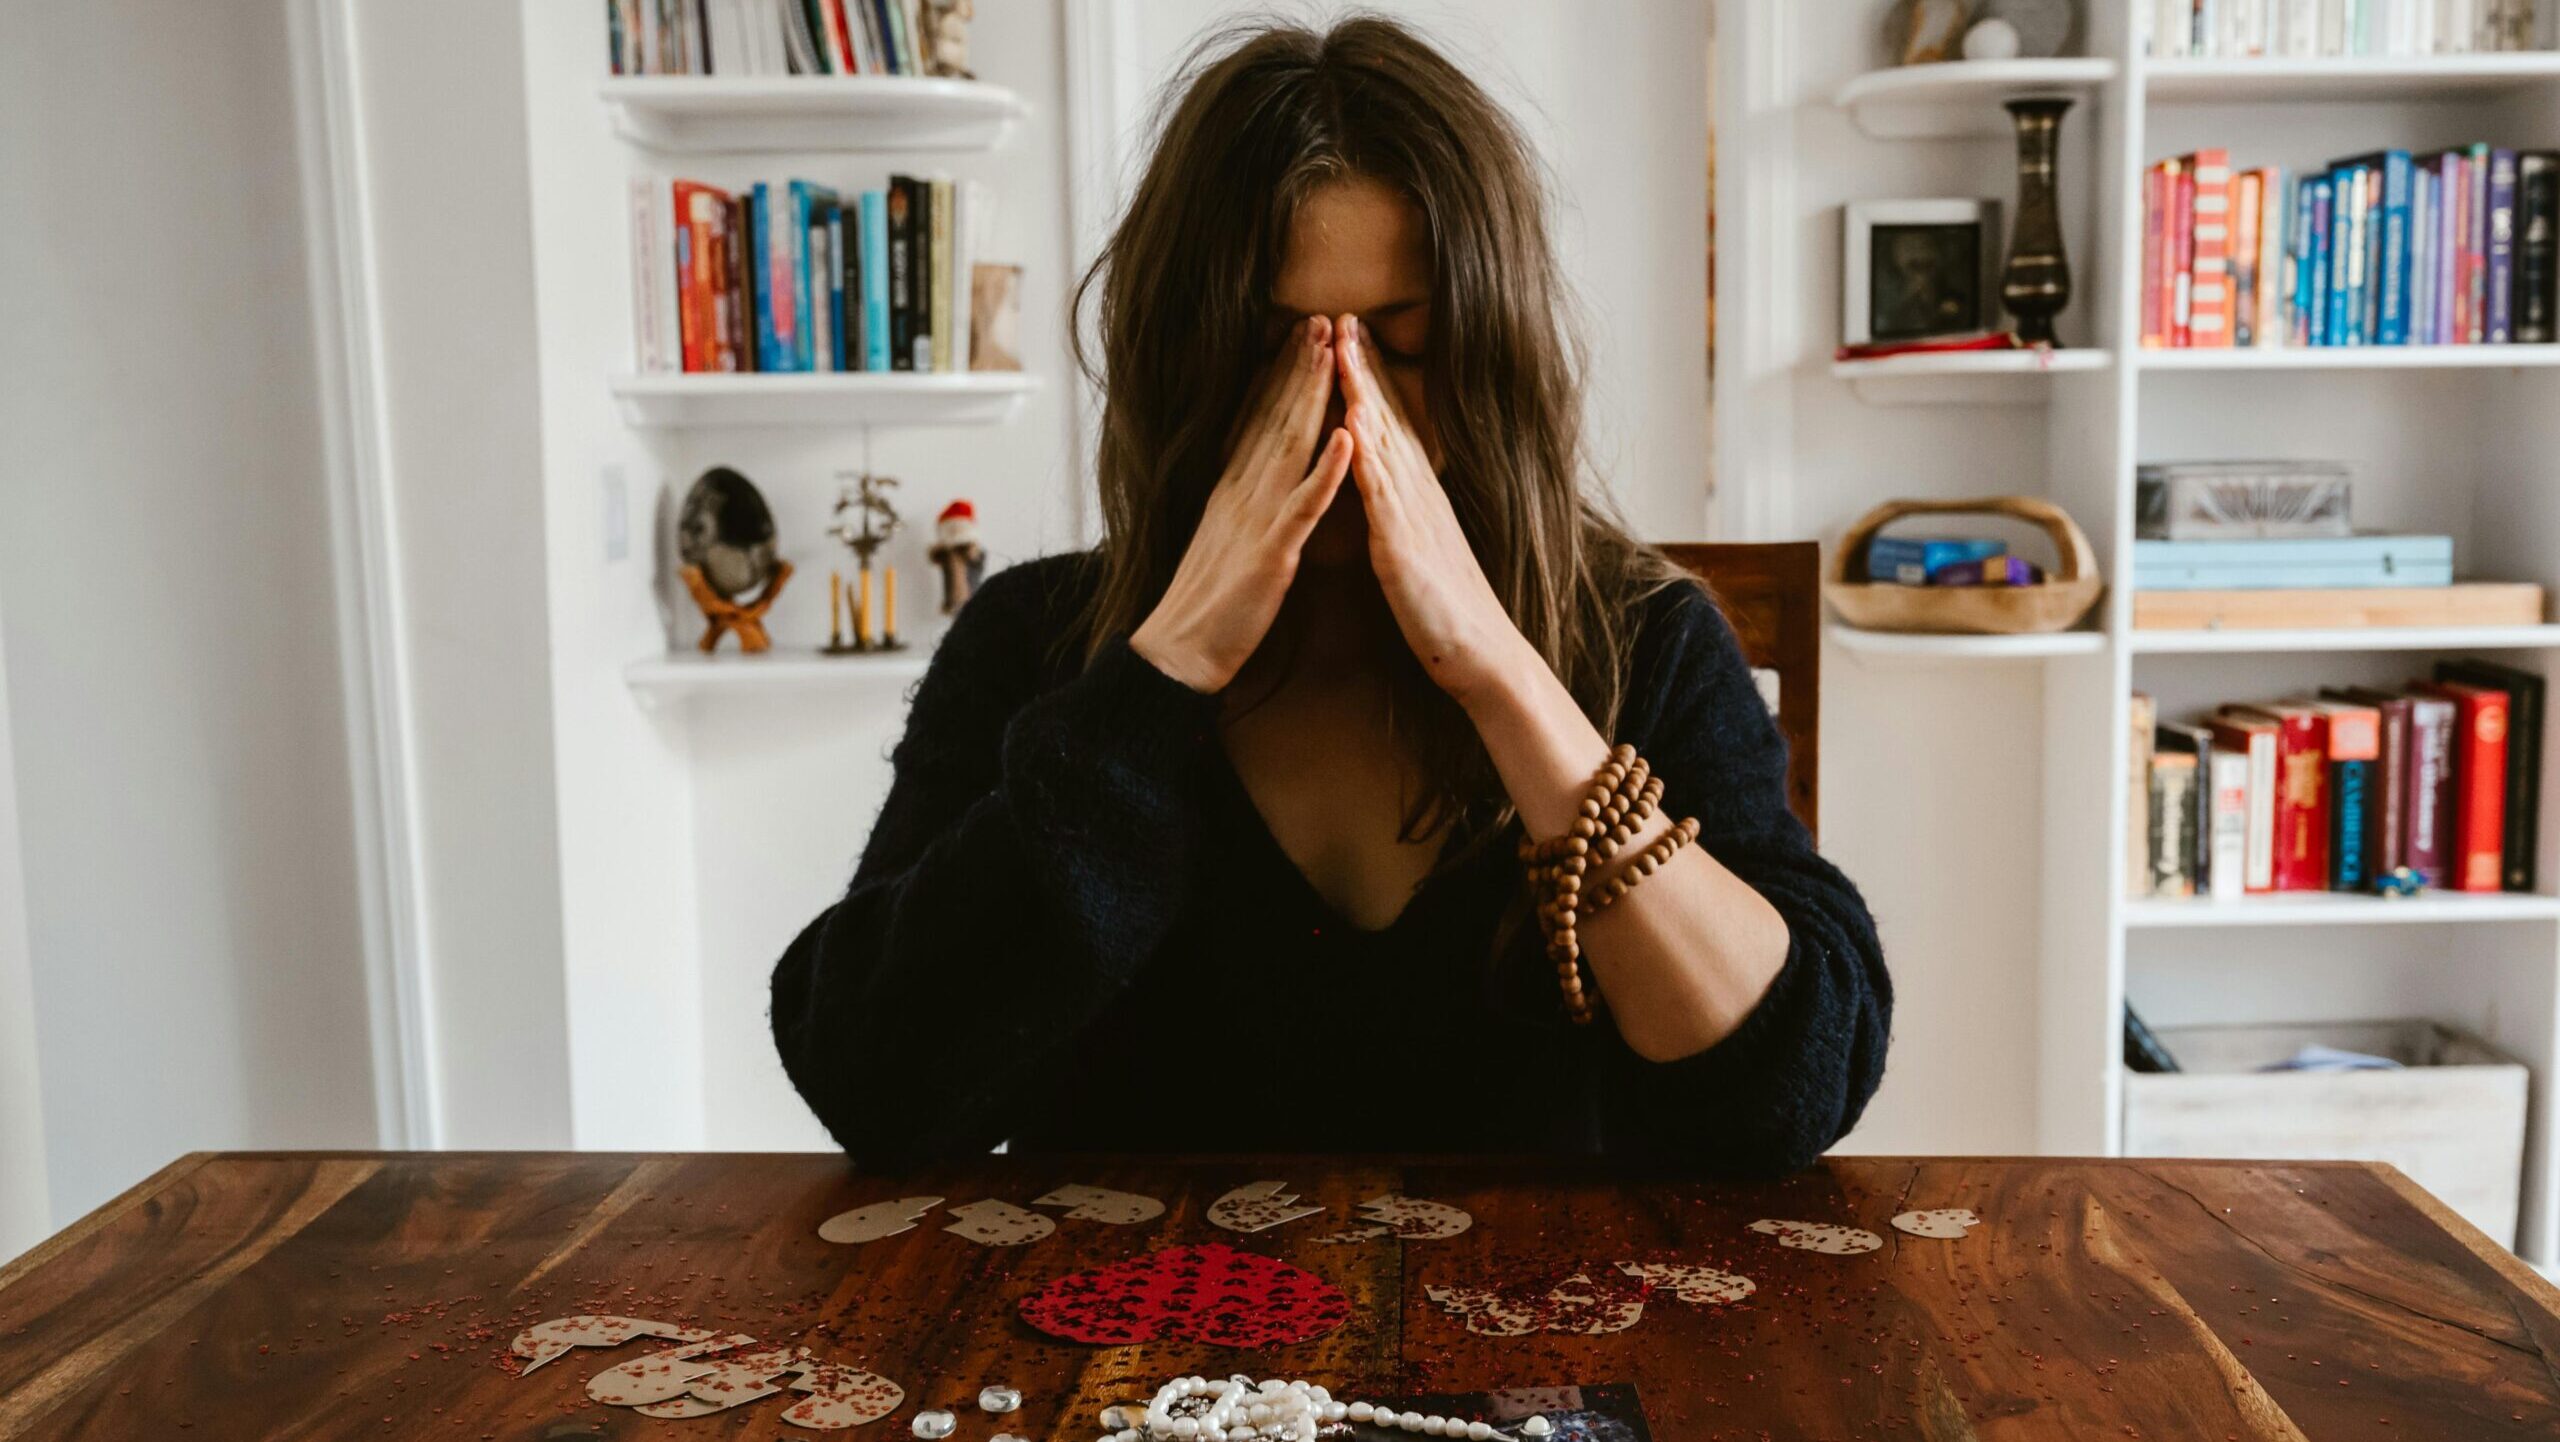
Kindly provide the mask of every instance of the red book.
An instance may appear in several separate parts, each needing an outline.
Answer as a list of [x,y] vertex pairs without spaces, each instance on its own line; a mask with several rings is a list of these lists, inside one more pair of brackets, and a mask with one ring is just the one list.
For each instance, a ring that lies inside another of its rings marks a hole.
[[2276,780],[2273,799],[2272,886],[2277,891],[2326,891],[2329,880],[2329,850],[2327,717],[2313,707],[2278,703],[2259,706],[2231,708],[2240,715],[2264,717],[2276,722]]
[[2144,174],[2144,242],[2141,305],[2142,331],[2139,343],[2145,348],[2165,347],[2169,338],[2165,276],[2168,199],[2168,163],[2152,166]]
[[2447,863],[2447,885],[2458,890],[2495,892],[2503,889],[2504,815],[2510,698],[2502,691],[2447,680],[2418,688],[2451,700],[2457,706],[2453,742],[2454,825]]
[[731,198],[724,192],[696,182],[681,180],[673,182],[678,279],[678,310],[683,371],[692,372],[736,370],[734,355],[726,366],[719,363],[728,341],[721,302],[728,286],[725,242]]
[[2277,793],[2279,725],[2273,718],[2253,712],[2227,710],[2209,722],[2215,751],[2246,757],[2248,769],[2243,879],[2243,890],[2259,894],[2273,889],[2274,805]]

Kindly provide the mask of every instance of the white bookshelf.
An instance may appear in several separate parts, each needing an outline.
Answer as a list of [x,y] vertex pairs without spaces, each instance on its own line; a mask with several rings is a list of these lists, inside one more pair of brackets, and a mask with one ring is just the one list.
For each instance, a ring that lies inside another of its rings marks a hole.
[[2033,96],[2084,95],[2117,76],[2118,63],[2105,57],[1948,62],[1869,72],[1852,78],[1835,93],[1834,102],[1866,134],[1877,139],[1924,139],[2011,134],[2013,124],[2001,106],[2008,100]]
[[1845,650],[1859,659],[1978,660],[2038,660],[2057,656],[2097,654],[2105,649],[2108,638],[2100,632],[2082,631],[2011,635],[1934,634],[1875,631],[1833,621],[1826,626],[1828,636]]
[[[797,168],[808,158],[862,157],[853,174],[874,174],[905,156],[995,152],[1030,115],[1024,100],[1004,86],[973,80],[904,76],[606,77],[597,87],[613,135],[633,157],[633,174],[665,175],[676,158],[733,183],[741,177],[772,178],[778,165]],[[728,461],[734,449],[772,450],[756,436],[782,432],[785,454],[841,444],[843,461],[870,456],[870,433],[997,426],[1016,420],[1041,388],[1041,377],[1021,372],[625,372],[603,377],[621,423],[646,439],[673,474]],[[631,695],[645,711],[700,698],[865,690],[913,682],[924,672],[923,651],[844,657],[818,655],[786,631],[768,654],[741,656],[731,640],[712,656],[681,649],[632,661],[622,673]],[[679,633],[693,625],[691,607],[675,600]],[[793,598],[776,612],[786,618],[804,601]]]
[[611,378],[611,388],[628,425],[656,429],[719,427],[920,427],[1000,424],[1013,418],[1039,386],[1037,377],[1015,372],[863,372],[859,373],[624,373]]
[[1003,144],[1028,112],[1011,90],[987,83],[943,78],[877,75],[756,77],[674,76],[613,77],[602,82],[600,93],[617,135],[636,146],[669,155],[776,153],[883,152],[919,153],[985,151]]
[[840,657],[780,648],[753,656],[738,653],[729,641],[719,653],[679,652],[634,662],[623,670],[625,682],[643,706],[653,708],[673,702],[744,691],[767,695],[784,692],[860,693],[875,688],[901,688],[922,679],[931,653],[917,649]]
[[2068,348],[2064,349],[1906,354],[1874,359],[1834,361],[1831,376],[1850,385],[1861,400],[1879,406],[1960,404],[2033,405],[2048,401],[2052,377],[2096,373],[2113,367],[2113,355],[2099,350]]
[[[2560,596],[2560,499],[2549,458],[2560,451],[2560,346],[2169,351],[2140,349],[2141,175],[2156,158],[2227,145],[2237,166],[2309,166],[2387,145],[2560,144],[2560,54],[2379,61],[2152,62],[2138,50],[2143,0],[2090,0],[2086,30],[2103,69],[2067,122],[2063,202],[2077,291],[2064,325],[2087,340],[2079,373],[1835,364],[1829,374],[1869,403],[1906,402],[1913,410],[1874,413],[1873,426],[1907,428],[1917,444],[1962,444],[1982,426],[2012,454],[2032,435],[2044,469],[2013,484],[2065,506],[2090,536],[2111,581],[2132,574],[2135,469],[2144,461],[2237,455],[2325,455],[2357,461],[2358,520],[2369,527],[2450,532],[2464,575],[2539,582]],[[2439,657],[2483,653],[2560,677],[2560,625],[2312,631],[2133,631],[2131,591],[2116,585],[2084,632],[1996,646],[1974,637],[1886,638],[1833,624],[1828,635],[1857,661],[2036,658],[2042,706],[2035,989],[2037,1145],[2047,1153],[2118,1155],[2124,1146],[2120,1028],[2128,999],[2157,1025],[2345,1020],[2365,1015],[2428,1015],[2482,1035],[2531,1066],[2535,1080],[2518,1250],[2548,1266],[2560,1251],[2560,895],[2441,893],[2401,899],[2335,894],[2172,900],[2129,898],[2129,694],[2151,693],[2164,719],[2183,719],[2215,703],[2421,675]],[[1998,112],[1990,77],[1971,95],[1955,75],[1884,73],[1833,88],[1834,101],[1851,112],[1918,98]],[[2006,131],[1946,125],[1926,172],[2002,180],[2013,149]],[[1927,408],[1986,398],[2037,403],[2042,412],[1992,420]],[[2545,766],[2544,833],[2560,813],[2560,770]],[[2560,888],[2560,858],[2546,845],[2538,883]],[[1833,270],[1815,266],[1809,282],[1836,286]]]

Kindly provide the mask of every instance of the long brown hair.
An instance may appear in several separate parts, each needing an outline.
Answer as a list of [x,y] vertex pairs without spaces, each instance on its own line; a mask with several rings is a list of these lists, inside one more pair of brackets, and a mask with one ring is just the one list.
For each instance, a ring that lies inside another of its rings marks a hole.
[[[1627,679],[1632,603],[1680,574],[1657,552],[1636,542],[1584,478],[1581,348],[1547,233],[1545,191],[1535,156],[1509,117],[1481,88],[1414,32],[1386,19],[1359,15],[1321,31],[1273,22],[1224,31],[1201,43],[1159,107],[1155,151],[1117,228],[1076,292],[1076,315],[1097,298],[1098,357],[1077,333],[1077,359],[1105,396],[1097,461],[1103,531],[1101,580],[1080,630],[1089,654],[1138,625],[1165,592],[1222,470],[1230,426],[1268,352],[1269,305],[1295,206],[1317,188],[1356,176],[1386,184],[1413,200],[1427,223],[1434,283],[1424,370],[1428,410],[1445,452],[1441,478],[1472,548],[1511,618],[1604,734],[1613,734]],[[1407,814],[1407,838],[1424,837],[1486,805],[1506,817],[1501,788],[1472,724],[1414,663],[1397,669],[1389,722],[1424,781]]]

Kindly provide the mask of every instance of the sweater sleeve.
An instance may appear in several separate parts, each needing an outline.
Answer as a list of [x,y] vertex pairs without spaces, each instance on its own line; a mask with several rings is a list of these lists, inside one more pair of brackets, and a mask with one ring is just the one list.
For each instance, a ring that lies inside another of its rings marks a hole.
[[1765,898],[1783,916],[1790,938],[1788,955],[1767,992],[1732,1034],[1705,1052],[1667,1064],[1646,1061],[1613,1037],[1601,1104],[1608,1150],[1675,1156],[1738,1174],[1773,1174],[1807,1166],[1852,1127],[1882,1078],[1893,994],[1873,921],[1855,886],[1818,852],[1785,800],[1786,747],[1729,625],[1702,589],[1681,583],[1649,604],[1624,731],[1664,781],[1664,808],[1673,816],[1697,816],[1701,846]]
[[1058,563],[1039,562],[998,574],[960,613],[915,695],[886,801],[846,895],[806,926],[773,974],[772,1023],[784,1069],[812,1109],[857,1164],[891,1167],[986,1149],[1006,1139],[1035,1098],[1044,1060],[1079,1037],[1127,985],[1173,924],[1200,846],[1199,768],[1211,743],[1216,707],[1115,640],[1080,674],[1044,694],[1036,691],[1058,628],[1042,590]]

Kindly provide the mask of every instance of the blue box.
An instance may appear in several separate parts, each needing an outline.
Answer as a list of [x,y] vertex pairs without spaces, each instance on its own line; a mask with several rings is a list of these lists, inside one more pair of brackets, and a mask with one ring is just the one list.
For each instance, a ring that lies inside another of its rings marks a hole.
[[2007,544],[2000,540],[1914,537],[1878,537],[1871,541],[1866,556],[1867,577],[1872,581],[1916,585],[1928,585],[1940,570],[1959,563],[1995,560],[2007,555]]

